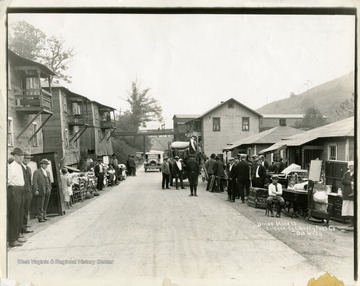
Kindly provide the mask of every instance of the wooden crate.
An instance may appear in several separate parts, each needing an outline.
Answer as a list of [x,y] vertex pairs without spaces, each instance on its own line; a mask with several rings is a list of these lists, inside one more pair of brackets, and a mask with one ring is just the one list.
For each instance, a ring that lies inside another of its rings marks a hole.
[[250,190],[247,203],[250,206],[256,208],[260,208],[265,209],[266,207],[266,200],[268,196],[268,190],[263,188],[255,188],[251,187]]

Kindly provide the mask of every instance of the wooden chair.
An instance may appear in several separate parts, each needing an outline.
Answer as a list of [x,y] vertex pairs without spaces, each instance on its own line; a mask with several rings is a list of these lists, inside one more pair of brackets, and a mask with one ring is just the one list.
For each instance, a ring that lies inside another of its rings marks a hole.
[[[315,223],[323,223],[325,219],[327,225],[329,224],[331,209],[332,211],[332,204],[328,204],[327,211],[328,212],[323,212],[316,209],[315,208],[315,203],[313,199],[314,191],[314,181],[310,180],[309,179],[307,188],[308,192],[308,220]],[[317,219],[318,221],[311,220],[311,218]]]
[[272,204],[269,206],[267,203],[266,206],[265,216],[269,216],[274,217],[274,211],[273,213],[274,207],[274,206],[276,207],[277,217],[281,217],[281,206],[279,201],[272,201]]

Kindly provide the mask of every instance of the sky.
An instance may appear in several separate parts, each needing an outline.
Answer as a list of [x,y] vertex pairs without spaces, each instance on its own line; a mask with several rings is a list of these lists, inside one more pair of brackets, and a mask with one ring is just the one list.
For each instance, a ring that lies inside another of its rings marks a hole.
[[[186,14],[180,15],[126,14],[8,14],[9,25],[22,19],[49,35],[61,36],[65,41],[66,46],[75,48],[76,54],[69,66],[68,72],[72,77],[72,83],[63,85],[72,91],[122,111],[129,109],[125,99],[133,81],[137,81],[142,89],[150,88],[149,95],[157,99],[162,107],[166,128],[172,128],[172,119],[175,114],[201,114],[212,108],[221,102],[233,98],[254,110],[268,103],[289,97],[292,92],[298,94],[316,86],[354,71],[355,51],[355,17],[338,15],[224,15]],[[148,128],[157,128],[161,123],[152,123]]]

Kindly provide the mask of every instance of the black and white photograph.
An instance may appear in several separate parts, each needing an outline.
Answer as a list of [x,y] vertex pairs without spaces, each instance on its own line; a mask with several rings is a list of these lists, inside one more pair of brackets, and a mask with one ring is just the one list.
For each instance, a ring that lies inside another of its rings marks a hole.
[[30,6],[20,1],[0,1],[4,40],[2,52],[1,115],[2,152],[1,233],[0,286],[103,285],[145,286],[270,285],[356,285],[358,280],[357,233],[357,142],[355,138],[357,91],[357,9],[345,0],[344,5],[307,7],[295,1],[280,1],[264,6],[234,3],[176,3],[126,5],[119,2],[107,6],[99,3],[71,5],[62,1]]

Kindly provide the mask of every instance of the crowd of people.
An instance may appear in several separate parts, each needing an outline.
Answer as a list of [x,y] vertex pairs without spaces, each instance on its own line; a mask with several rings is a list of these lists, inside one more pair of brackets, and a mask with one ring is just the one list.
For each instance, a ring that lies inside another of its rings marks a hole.
[[29,229],[28,219],[31,203],[35,198],[36,210],[36,215],[39,223],[44,223],[49,220],[47,212],[51,191],[50,173],[47,169],[50,163],[47,159],[43,159],[39,162],[40,167],[32,173],[32,171],[28,165],[32,157],[28,152],[24,152],[19,148],[15,148],[11,153],[12,157],[9,161],[8,168],[7,193],[7,239],[10,247],[20,246],[27,241],[24,234],[34,232]]
[[230,158],[228,164],[224,164],[220,157],[213,154],[208,158],[205,156],[198,156],[194,154],[190,154],[185,161],[178,156],[171,158],[165,156],[161,167],[162,173],[162,181],[161,185],[162,189],[171,189],[170,187],[175,185],[176,189],[185,189],[184,184],[184,178],[188,178],[190,188],[190,192],[189,196],[198,196],[197,189],[198,179],[201,172],[206,173],[207,182],[206,191],[213,192],[222,192],[227,191],[228,195],[228,201],[233,202],[237,199],[241,199],[241,203],[245,203],[249,196],[250,186],[261,188],[269,188],[269,196],[267,202],[269,206],[275,203],[282,207],[286,204],[281,197],[282,192],[282,188],[276,176],[271,177],[267,176],[272,173],[281,172],[286,166],[282,159],[277,163],[272,162],[271,166],[265,159],[264,156],[253,155],[250,161],[246,154],[239,154],[233,158]]
[[[48,168],[50,161],[44,158],[40,160],[38,169],[32,170],[28,165],[33,157],[28,152],[24,152],[19,148],[15,147],[11,153],[12,157],[8,160],[7,193],[7,239],[9,247],[15,247],[20,246],[26,242],[25,234],[33,232],[29,223],[30,210],[32,204],[36,209],[35,214],[36,218],[39,223],[45,223],[51,219],[48,216],[48,209],[52,188],[51,176]],[[120,181],[125,180],[128,171],[130,175],[136,175],[136,166],[134,156],[130,156],[126,164],[119,164],[117,157],[114,153],[110,158],[108,164],[105,164],[102,157],[98,157],[96,162],[89,160],[84,172],[74,172],[70,174],[67,166],[60,169],[61,193],[65,206],[69,209],[73,204],[73,187],[77,180],[85,174],[96,178],[96,196],[106,185],[118,185]]]

